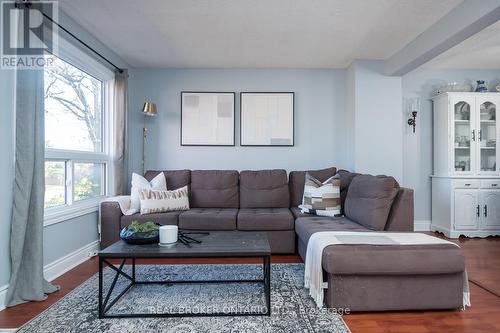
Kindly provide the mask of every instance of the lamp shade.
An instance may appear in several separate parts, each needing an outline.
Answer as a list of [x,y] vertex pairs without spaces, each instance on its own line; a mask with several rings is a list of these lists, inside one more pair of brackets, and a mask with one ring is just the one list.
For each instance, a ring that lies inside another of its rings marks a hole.
[[149,116],[156,116],[157,114],[157,108],[155,103],[148,102],[144,103],[144,104],[142,112],[146,115]]

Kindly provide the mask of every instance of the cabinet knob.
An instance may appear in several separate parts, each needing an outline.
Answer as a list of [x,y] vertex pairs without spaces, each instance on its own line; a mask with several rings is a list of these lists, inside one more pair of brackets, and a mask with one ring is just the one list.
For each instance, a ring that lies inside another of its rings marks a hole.
[[485,205],[484,208],[484,217],[487,217],[488,216],[487,205]]
[[466,183],[465,186],[471,186],[471,184],[470,183]]
[[499,185],[496,183],[490,185],[493,187],[497,187]]

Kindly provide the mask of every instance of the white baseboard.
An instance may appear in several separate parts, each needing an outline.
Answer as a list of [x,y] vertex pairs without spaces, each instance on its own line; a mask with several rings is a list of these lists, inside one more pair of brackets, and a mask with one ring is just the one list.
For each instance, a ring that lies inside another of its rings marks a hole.
[[414,231],[424,232],[425,231],[430,231],[431,223],[431,221],[429,220],[415,220],[414,223]]
[[7,283],[6,285],[0,286],[0,311],[4,309],[5,307],[6,302],[5,302],[7,291],[7,290],[9,286]]
[[13,333],[17,331],[17,329],[16,329],[0,328],[0,333]]
[[53,280],[77,266],[92,257],[96,255],[96,253],[99,249],[99,241],[96,240],[70,253],[65,256],[54,261],[44,266],[44,274],[45,278],[49,281]]
[[[49,281],[53,280],[77,266],[95,255],[99,248],[99,241],[96,240],[48,264],[44,266],[44,277]],[[5,299],[8,287],[8,285],[0,286],[0,311],[5,308]],[[0,333],[3,333],[2,329],[0,329]]]

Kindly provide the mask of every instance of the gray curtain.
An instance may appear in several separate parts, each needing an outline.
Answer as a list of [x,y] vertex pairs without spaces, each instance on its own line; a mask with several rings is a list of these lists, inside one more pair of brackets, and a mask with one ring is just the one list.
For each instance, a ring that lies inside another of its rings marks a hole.
[[127,142],[128,138],[127,131],[128,107],[128,73],[125,69],[123,73],[119,73],[115,74],[113,103],[114,107],[113,118],[114,129],[113,150],[114,176],[114,190],[116,195],[120,195],[125,194],[128,190],[127,181],[128,177],[127,172],[128,167],[126,151],[127,151]]
[[18,70],[16,85],[16,149],[15,176],[13,192],[13,207],[11,225],[10,250],[11,258],[11,275],[6,300],[7,306],[13,306],[28,301],[40,301],[47,298],[47,294],[60,289],[46,281],[43,276],[43,226],[44,204],[44,93],[43,70]]

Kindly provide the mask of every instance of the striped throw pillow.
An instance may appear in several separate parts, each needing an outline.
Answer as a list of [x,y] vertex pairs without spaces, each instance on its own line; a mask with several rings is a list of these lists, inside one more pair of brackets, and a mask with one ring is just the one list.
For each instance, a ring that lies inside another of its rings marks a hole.
[[341,213],[340,184],[340,177],[338,174],[329,178],[323,182],[321,182],[306,172],[304,191],[302,203],[299,207],[303,213],[304,213],[322,216],[334,216]]
[[146,214],[168,212],[172,211],[189,210],[189,205],[188,186],[183,187],[172,191],[157,190],[145,189],[140,192],[140,214]]

